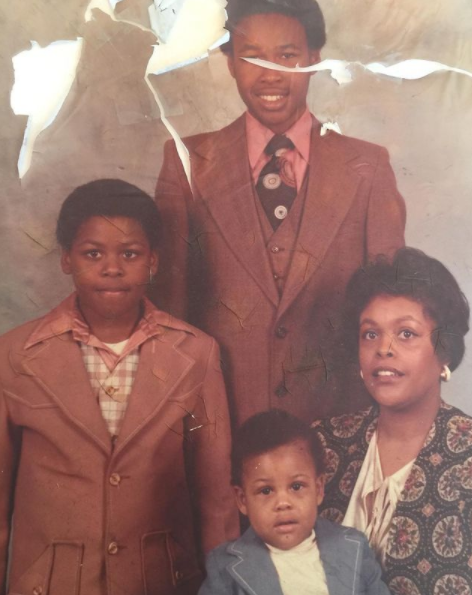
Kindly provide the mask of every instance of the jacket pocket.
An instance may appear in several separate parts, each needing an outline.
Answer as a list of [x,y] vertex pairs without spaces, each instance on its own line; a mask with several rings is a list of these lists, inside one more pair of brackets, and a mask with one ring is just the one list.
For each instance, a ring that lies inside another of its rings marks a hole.
[[46,548],[36,561],[10,586],[9,595],[78,595],[80,588],[80,577],[83,558],[84,545],[78,542],[56,541]]
[[[198,585],[201,579],[201,574],[194,555],[188,552],[172,538],[170,531],[159,531],[146,534],[142,537],[141,543],[143,571],[143,576],[145,587],[145,595],[167,595],[171,593],[187,592],[179,588],[190,581]],[[195,594],[198,586],[194,590]]]

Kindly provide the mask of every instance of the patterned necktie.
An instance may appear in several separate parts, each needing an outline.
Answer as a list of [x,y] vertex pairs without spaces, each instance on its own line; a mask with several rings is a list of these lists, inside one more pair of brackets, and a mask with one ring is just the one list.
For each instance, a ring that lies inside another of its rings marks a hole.
[[270,161],[265,165],[260,174],[256,185],[256,189],[262,206],[269,221],[275,231],[286,217],[297,195],[296,181],[291,162],[284,155],[287,151],[295,149],[295,147],[291,140],[285,136],[277,134],[270,140],[265,149],[265,153],[271,157]]

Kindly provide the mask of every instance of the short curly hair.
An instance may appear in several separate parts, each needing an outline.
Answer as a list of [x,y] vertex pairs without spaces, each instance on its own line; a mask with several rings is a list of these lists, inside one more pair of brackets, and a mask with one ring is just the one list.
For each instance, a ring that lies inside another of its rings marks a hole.
[[232,485],[242,486],[243,464],[248,458],[266,453],[279,447],[292,443],[297,440],[302,440],[307,442],[318,475],[322,475],[325,471],[325,463],[324,448],[317,434],[305,422],[283,410],[274,409],[253,415],[237,430],[233,438],[231,456],[231,477]]
[[65,200],[60,211],[56,228],[56,237],[59,245],[68,252],[71,248],[80,226],[89,219],[93,217],[123,217],[133,219],[140,224],[149,242],[151,249],[157,250],[160,230],[160,215],[152,198],[142,190],[130,183],[117,179],[99,179],[77,187]]
[[[316,0],[228,0],[228,4],[226,8],[227,16],[225,27],[231,34],[237,27],[238,23],[245,18],[257,14],[275,13],[294,18],[300,22],[305,29],[308,47],[317,50],[321,49],[326,44],[326,32],[323,14]],[[231,54],[232,50],[231,36],[229,41],[221,46],[221,50],[226,54]]]
[[421,304],[426,315],[434,321],[436,326],[431,338],[439,360],[447,364],[452,371],[457,368],[463,357],[465,350],[464,337],[469,329],[469,304],[453,275],[442,263],[417,249],[407,247],[399,249],[391,262],[382,254],[373,262],[358,269],[351,278],[347,286],[343,323],[345,350],[358,354],[359,323],[362,312],[375,297],[383,295],[405,297]]

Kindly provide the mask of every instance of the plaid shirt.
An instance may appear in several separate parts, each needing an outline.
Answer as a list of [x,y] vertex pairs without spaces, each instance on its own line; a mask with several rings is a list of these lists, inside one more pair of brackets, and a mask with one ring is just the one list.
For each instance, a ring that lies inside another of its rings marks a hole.
[[118,362],[113,369],[109,369],[102,356],[105,352],[98,348],[81,342],[80,345],[85,365],[89,375],[93,390],[101,409],[102,415],[112,436],[118,436],[119,432],[128,404],[129,399],[139,362],[139,348],[134,349]]
[[111,436],[117,436],[125,415],[138,366],[140,346],[149,339],[164,332],[163,316],[168,316],[169,326],[175,326],[175,321],[171,317],[156,309],[146,297],[143,301],[143,314],[135,330],[128,340],[122,353],[118,354],[92,334],[77,305],[76,294],[73,294],[58,307],[59,316],[53,316],[53,326],[47,325],[34,331],[27,344],[32,345],[51,336],[71,332],[74,339],[79,343],[84,361],[94,393]]

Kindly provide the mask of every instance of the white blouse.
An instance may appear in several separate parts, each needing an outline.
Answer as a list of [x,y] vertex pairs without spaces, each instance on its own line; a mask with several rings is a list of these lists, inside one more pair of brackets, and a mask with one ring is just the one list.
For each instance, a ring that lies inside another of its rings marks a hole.
[[356,528],[365,534],[378,559],[384,564],[386,554],[388,534],[395,509],[414,462],[414,459],[389,477],[384,478],[377,446],[377,431],[372,437],[356,483],[342,524]]
[[311,535],[301,543],[293,548],[288,550],[281,550],[266,544],[269,550],[271,559],[277,571],[282,591],[284,595],[329,595],[324,569],[320,557],[319,550],[317,545],[314,530]]

